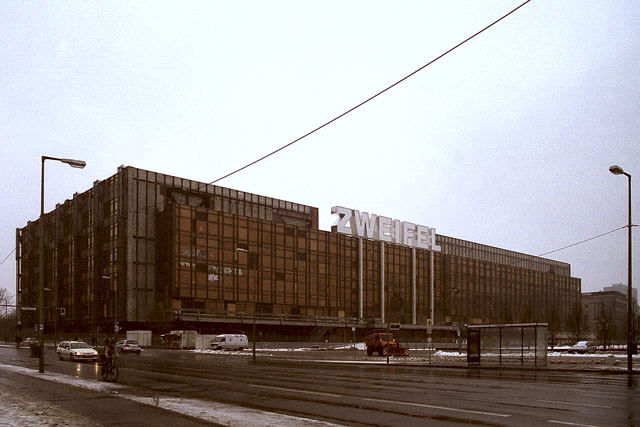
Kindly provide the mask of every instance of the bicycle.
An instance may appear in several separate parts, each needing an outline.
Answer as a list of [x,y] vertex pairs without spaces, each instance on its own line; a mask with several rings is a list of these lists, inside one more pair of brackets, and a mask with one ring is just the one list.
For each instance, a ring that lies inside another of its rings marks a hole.
[[102,368],[102,377],[105,381],[116,382],[119,372],[114,360],[112,359],[111,363],[104,361]]

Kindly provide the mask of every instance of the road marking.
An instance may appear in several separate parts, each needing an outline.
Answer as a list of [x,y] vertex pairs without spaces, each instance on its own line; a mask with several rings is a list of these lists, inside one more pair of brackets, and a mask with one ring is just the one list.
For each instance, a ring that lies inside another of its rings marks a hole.
[[502,414],[487,412],[469,410],[447,407],[432,405],[416,403],[389,400],[369,398],[365,398],[362,400],[384,403],[388,403],[398,405],[404,405],[420,407],[434,409],[457,412],[481,415],[493,416],[506,418],[512,416],[507,414]]
[[344,396],[337,394],[318,392],[295,389],[271,386],[252,384],[250,386],[258,388],[270,389],[274,390],[301,393],[317,395],[328,397],[342,398]]
[[546,422],[550,423],[566,425],[582,427],[600,427],[600,426],[588,424],[584,424],[568,422],[555,420],[549,420]]
[[612,407],[608,406],[589,404],[576,403],[559,401],[539,400],[535,400],[538,402],[545,403],[552,403],[566,405],[579,406],[590,407],[599,408],[612,409],[610,408]]

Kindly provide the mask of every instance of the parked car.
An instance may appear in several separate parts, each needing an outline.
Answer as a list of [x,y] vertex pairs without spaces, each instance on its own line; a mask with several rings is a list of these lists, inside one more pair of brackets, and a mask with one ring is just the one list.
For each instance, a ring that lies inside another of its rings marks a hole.
[[30,337],[23,340],[22,345],[26,346],[37,345],[39,344],[38,340],[39,339]]
[[597,350],[597,346],[592,343],[593,342],[585,341],[578,341],[577,343],[572,346],[568,349],[568,353],[578,353],[582,354],[595,352]]
[[98,361],[98,352],[86,343],[77,341],[62,341],[57,346],[56,350],[59,360],[67,358],[71,361]]
[[137,340],[121,340],[116,343],[115,347],[118,351],[123,353],[126,352],[138,353],[138,355],[141,351],[141,348]]

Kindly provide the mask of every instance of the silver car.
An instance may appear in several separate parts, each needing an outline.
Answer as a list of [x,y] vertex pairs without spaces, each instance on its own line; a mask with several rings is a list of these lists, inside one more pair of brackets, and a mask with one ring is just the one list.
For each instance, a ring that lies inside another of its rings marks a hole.
[[84,342],[74,341],[62,341],[57,346],[56,350],[59,360],[67,358],[71,361],[98,361],[98,352],[94,349]]
[[23,340],[22,343],[24,346],[37,345],[39,344],[39,342],[37,338],[32,338],[30,337]]
[[568,349],[568,353],[576,353],[583,354],[595,352],[597,351],[597,346],[592,343],[593,342],[585,341],[579,341]]
[[125,352],[138,353],[138,355],[141,351],[141,348],[137,340],[121,340],[116,343],[115,347],[118,351],[123,353]]

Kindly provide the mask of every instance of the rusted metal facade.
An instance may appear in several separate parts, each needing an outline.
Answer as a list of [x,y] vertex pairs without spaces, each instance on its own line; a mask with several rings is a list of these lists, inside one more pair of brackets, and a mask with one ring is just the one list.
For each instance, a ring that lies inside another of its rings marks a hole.
[[[580,280],[571,276],[568,264],[438,235],[439,253],[318,230],[318,208],[129,167],[121,167],[116,174],[103,181],[96,181],[91,189],[61,204],[45,216],[45,278],[48,330],[56,320],[61,330],[111,331],[116,323],[124,327],[140,327],[170,312],[194,322],[244,322],[247,314],[260,313],[261,319],[279,319],[280,325],[310,322],[365,327],[393,321],[415,328],[424,328],[433,310],[435,325],[525,322],[543,322],[553,306],[563,316],[580,297]],[[20,306],[35,306],[37,299],[40,219],[17,231],[17,286]],[[23,312],[22,325],[37,323]],[[434,284],[433,299],[430,290],[431,280]]]

